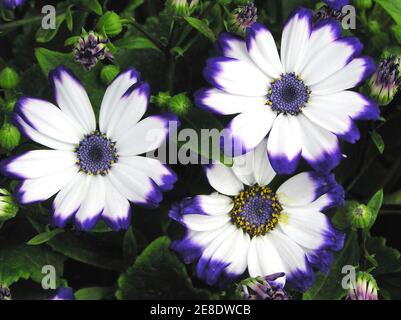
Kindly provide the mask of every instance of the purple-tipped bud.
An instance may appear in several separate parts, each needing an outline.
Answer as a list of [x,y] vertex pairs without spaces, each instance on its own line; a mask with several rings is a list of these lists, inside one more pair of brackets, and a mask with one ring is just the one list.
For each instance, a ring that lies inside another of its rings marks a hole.
[[87,35],[81,36],[75,48],[74,47],[75,60],[83,66],[88,71],[95,67],[98,61],[106,59],[110,61],[114,61],[114,58],[108,49],[106,45],[109,41],[109,40],[92,31]]
[[245,35],[244,34],[247,28],[251,27],[257,20],[257,7],[251,1],[244,6],[237,8],[233,13],[231,19],[230,27],[231,31],[232,31],[241,35]]
[[380,105],[386,105],[390,103],[393,99],[398,90],[401,83],[400,67],[401,57],[390,56],[380,62],[378,67],[375,72],[371,78],[369,83],[371,90],[371,95],[377,100]]
[[348,0],[325,0],[326,5],[325,5],[318,10],[313,16],[313,23],[316,23],[322,20],[330,19],[334,19],[341,22],[345,15],[342,12],[342,8],[350,3],[349,2]]
[[277,273],[263,277],[249,278],[242,281],[237,288],[237,292],[242,296],[244,300],[288,300],[288,296],[284,290],[282,281],[278,281],[276,280],[285,276],[285,273]]
[[378,291],[379,289],[375,280],[372,275],[366,272],[358,271],[355,281],[351,282],[347,298],[349,300],[378,300]]
[[0,283],[0,301],[3,300],[11,300],[11,294],[10,290],[6,287],[3,287]]

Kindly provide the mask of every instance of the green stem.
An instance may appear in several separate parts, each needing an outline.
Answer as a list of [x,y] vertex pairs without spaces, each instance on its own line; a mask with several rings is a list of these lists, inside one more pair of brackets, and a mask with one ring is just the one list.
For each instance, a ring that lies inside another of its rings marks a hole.
[[136,22],[134,18],[130,18],[132,19],[127,19],[123,21],[131,24],[140,32],[144,35],[156,46],[163,52],[165,51],[165,46],[157,39],[145,30],[143,29],[141,25]]
[[4,31],[4,30],[16,28],[22,26],[36,22],[41,21],[43,18],[43,16],[38,16],[34,17],[18,20],[7,23],[0,25],[0,31]]
[[172,93],[174,89],[174,82],[176,65],[176,61],[174,56],[172,55],[169,59],[168,69],[167,76],[167,91],[171,93]]

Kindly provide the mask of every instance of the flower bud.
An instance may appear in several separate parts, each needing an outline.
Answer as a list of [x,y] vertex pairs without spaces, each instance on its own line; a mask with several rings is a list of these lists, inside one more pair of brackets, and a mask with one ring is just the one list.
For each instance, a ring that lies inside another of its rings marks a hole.
[[0,301],[3,300],[11,300],[11,293],[9,289],[10,288],[4,287],[0,284]]
[[0,87],[4,89],[11,89],[15,88],[18,84],[19,80],[19,77],[15,70],[11,68],[7,67],[0,72]]
[[370,208],[363,204],[353,203],[354,204],[350,204],[350,206],[348,209],[348,219],[350,223],[351,227],[353,227],[359,229],[363,229],[367,228],[370,224],[372,217],[372,213],[370,209]]
[[12,113],[14,109],[15,103],[16,105],[16,101],[17,100],[13,99],[8,101],[5,103],[5,108],[7,112]]
[[103,84],[108,85],[112,82],[119,73],[120,72],[120,68],[117,66],[113,65],[110,65],[103,67],[100,74],[101,80]]
[[6,221],[15,217],[18,211],[18,207],[15,202],[9,191],[5,189],[1,188],[0,191],[0,222],[2,222]]
[[378,292],[379,288],[375,280],[372,275],[367,272],[358,271],[357,275],[355,280],[351,282],[348,294],[347,299],[352,300],[378,300]]
[[371,0],[355,0],[355,4],[358,9],[362,10],[366,10],[371,8],[373,4],[373,1]]
[[12,150],[19,145],[21,135],[19,131],[16,127],[9,123],[5,123],[0,129],[0,147],[1,147],[7,150]]
[[277,279],[285,276],[285,273],[276,273],[271,275],[264,277],[249,278],[244,280],[238,285],[237,290],[237,294],[241,296],[245,300],[288,300],[288,297],[286,293],[283,288],[284,286],[284,281],[276,281]]
[[401,83],[400,66],[401,58],[399,57],[390,56],[382,60],[370,80],[369,83],[371,91],[371,95],[377,100],[380,105],[388,105],[393,99],[398,90]]
[[178,115],[185,115],[188,111],[191,108],[192,104],[191,100],[187,97],[186,93],[181,93],[177,95],[176,95],[170,99],[169,98],[168,105],[169,107],[172,112]]
[[167,0],[167,7],[170,11],[176,17],[181,17],[179,18],[190,16],[193,12],[198,6],[199,0]]
[[151,100],[152,101],[150,102],[155,104],[161,108],[167,108],[171,97],[169,92],[159,92],[157,96],[152,96]]
[[122,25],[120,17],[118,14],[112,11],[108,11],[100,18],[98,22],[97,27],[100,32],[104,30],[107,36],[112,37],[116,36],[121,33],[123,28]]
[[257,9],[253,2],[249,2],[244,6],[237,8],[233,13],[230,19],[229,24],[229,30],[242,36],[245,34],[246,29],[252,26],[257,20]]

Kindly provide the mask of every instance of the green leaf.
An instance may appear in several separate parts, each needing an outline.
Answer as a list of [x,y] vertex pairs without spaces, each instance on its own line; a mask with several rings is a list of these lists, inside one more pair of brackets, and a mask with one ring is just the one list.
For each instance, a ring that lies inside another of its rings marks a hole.
[[124,260],[126,264],[128,266],[133,264],[137,256],[137,245],[135,237],[133,231],[132,227],[129,227],[129,228],[125,233],[123,241],[123,252]]
[[344,275],[342,272],[342,268],[346,265],[356,266],[359,260],[359,247],[357,238],[357,234],[355,231],[351,231],[347,236],[345,244],[343,249],[335,255],[335,258],[328,275],[319,273],[313,286],[308,291],[304,293],[303,299],[308,300],[325,300],[340,299],[344,297],[346,293],[341,284]]
[[76,300],[104,300],[113,297],[114,292],[113,288],[109,287],[89,287],[87,288],[83,288],[75,292],[75,296]]
[[401,2],[398,0],[376,0],[376,2],[384,8],[390,16],[394,19],[397,24],[401,26]]
[[368,231],[374,224],[376,220],[381,207],[383,202],[383,198],[384,196],[382,188],[381,190],[377,191],[373,197],[371,198],[367,204],[367,206],[371,211],[372,216],[370,222],[369,226],[367,228]]
[[401,254],[398,250],[387,246],[386,243],[386,239],[382,237],[369,237],[366,242],[366,247],[368,252],[373,255],[378,265],[373,272],[374,276],[375,275],[390,273],[401,271],[401,262],[400,258]]
[[73,18],[71,10],[72,6],[71,4],[67,9],[66,12],[66,19],[67,27],[70,32],[72,32],[73,28]]
[[39,245],[45,243],[54,237],[58,234],[59,234],[65,231],[62,229],[55,229],[48,232],[41,233],[34,237],[26,243],[29,245]]
[[100,106],[104,93],[104,89],[99,80],[99,75],[101,67],[102,67],[100,63],[90,72],[86,72],[81,66],[74,61],[72,53],[63,53],[43,48],[37,48],[35,51],[35,55],[41,69],[45,76],[47,77],[50,71],[55,69],[61,65],[68,67],[83,84],[88,94],[94,108],[96,114],[98,114]]
[[151,49],[159,51],[161,50],[151,41],[147,38],[140,36],[133,35],[135,36],[126,37],[119,40],[114,43],[116,47],[123,49]]
[[383,154],[385,146],[384,141],[381,135],[375,131],[372,131],[371,133],[371,137],[373,142],[377,148],[381,155],[382,154]]
[[64,45],[67,46],[71,46],[76,44],[80,38],[80,36],[73,36],[68,38],[64,41]]
[[85,4],[91,11],[100,16],[103,14],[103,10],[101,5],[98,0],[88,0],[84,2],[86,3]]
[[58,15],[56,18],[56,28],[54,29],[43,29],[41,26],[38,30],[35,37],[37,42],[41,43],[45,43],[49,42],[56,36],[61,25],[65,20],[67,15],[63,14],[62,15]]
[[[46,245],[50,246],[53,250],[62,254],[74,260],[90,265],[103,269],[119,271],[123,270],[123,265],[120,258],[121,254],[119,248],[107,242],[86,233],[78,233],[71,231],[65,231],[64,233],[60,234],[56,237],[49,240]],[[38,216],[37,214],[28,213],[27,218],[37,232],[43,232],[45,231],[43,226],[46,224],[47,218]]]
[[207,291],[194,288],[184,266],[181,262],[169,249],[170,241],[167,237],[160,237],[152,242],[141,254],[136,260],[134,265],[119,277],[116,295],[117,299],[184,299],[190,297],[193,299],[206,299],[210,296]]
[[0,282],[2,285],[9,286],[21,279],[30,279],[36,282],[40,283],[46,274],[42,274],[42,270],[43,266],[50,265],[55,267],[57,280],[58,283],[64,271],[64,262],[66,258],[56,253],[45,247],[41,247],[22,245],[11,246],[7,247],[3,245],[0,249]]
[[205,22],[199,19],[192,17],[186,17],[185,19],[188,23],[190,25],[202,34],[213,42],[215,42],[216,41],[216,37],[214,33]]

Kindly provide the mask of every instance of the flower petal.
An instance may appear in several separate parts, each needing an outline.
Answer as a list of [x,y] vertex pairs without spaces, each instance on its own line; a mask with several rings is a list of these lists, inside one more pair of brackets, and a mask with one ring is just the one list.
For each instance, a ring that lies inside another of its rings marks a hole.
[[217,191],[221,193],[226,195],[233,196],[237,195],[243,188],[243,184],[235,175],[232,169],[220,163],[216,163],[211,165],[205,166],[205,172],[210,185]]
[[102,176],[89,176],[88,183],[88,187],[86,195],[83,200],[79,209],[75,215],[75,221],[79,229],[87,231],[91,230],[95,226],[98,219],[101,215],[104,209],[105,205],[106,190],[105,189],[105,182],[106,178]]
[[204,76],[206,80],[216,88],[227,92],[233,94],[248,96],[263,96],[267,94],[268,90],[268,86],[271,80],[270,78],[265,75],[262,71],[248,62],[231,58],[222,57],[208,59],[207,64],[204,70]]
[[311,86],[311,90],[313,94],[318,95],[325,95],[334,93],[349,89],[357,86],[360,84],[372,74],[376,68],[374,62],[368,57],[362,57],[354,59],[343,68],[324,80]]
[[59,191],[64,187],[74,178],[78,171],[78,169],[74,166],[67,169],[57,173],[34,179],[25,180],[17,187],[16,192],[17,199],[19,203],[24,204],[29,204],[39,202],[46,200],[51,197]]
[[286,23],[282,34],[281,47],[281,59],[285,72],[294,72],[298,74],[303,63],[304,58],[308,48],[309,40],[312,29],[312,11],[304,8],[299,8],[294,11]]
[[301,149],[300,130],[298,121],[296,117],[289,115],[280,114],[275,120],[269,135],[267,143],[267,149],[270,162],[275,171],[280,174],[290,174],[294,172],[297,167],[301,154]]
[[96,121],[92,106],[88,96],[84,88],[78,79],[74,76],[70,70],[60,65],[58,68],[50,72],[49,77],[53,87],[55,99],[60,109],[64,112],[87,133],[90,133],[96,130]]
[[136,84],[140,80],[140,76],[137,71],[133,68],[129,68],[119,74],[112,82],[108,87],[103,98],[100,110],[99,119],[99,127],[101,132],[107,132],[108,124],[116,110],[120,108],[119,103],[129,88]]
[[170,125],[178,126],[177,116],[167,113],[167,114],[150,116],[142,120],[125,132],[117,142],[116,147],[120,156],[130,156],[142,154],[157,149],[166,140],[169,133]]
[[14,157],[9,158],[1,163],[0,167],[1,173],[9,177],[20,179],[32,179],[54,174],[72,167],[75,166],[76,158],[72,151],[50,150],[36,150],[32,151],[29,151]]
[[228,115],[240,113],[253,110],[258,110],[266,107],[265,105],[266,101],[266,97],[262,96],[257,97],[253,97],[231,94],[215,88],[208,89],[202,89],[198,90],[195,94],[195,102],[197,106],[209,112],[215,113],[223,115]]
[[273,37],[269,30],[262,25],[258,23],[254,23],[251,27],[247,29],[246,37],[246,41],[247,49],[251,58],[260,69],[264,71],[264,73],[273,79],[277,78],[284,73],[284,70],[280,60],[275,42]]
[[258,184],[262,186],[266,186],[272,181],[276,174],[276,173],[272,167],[268,158],[267,149],[267,137],[261,141],[261,143],[254,149],[254,171],[255,179]]

